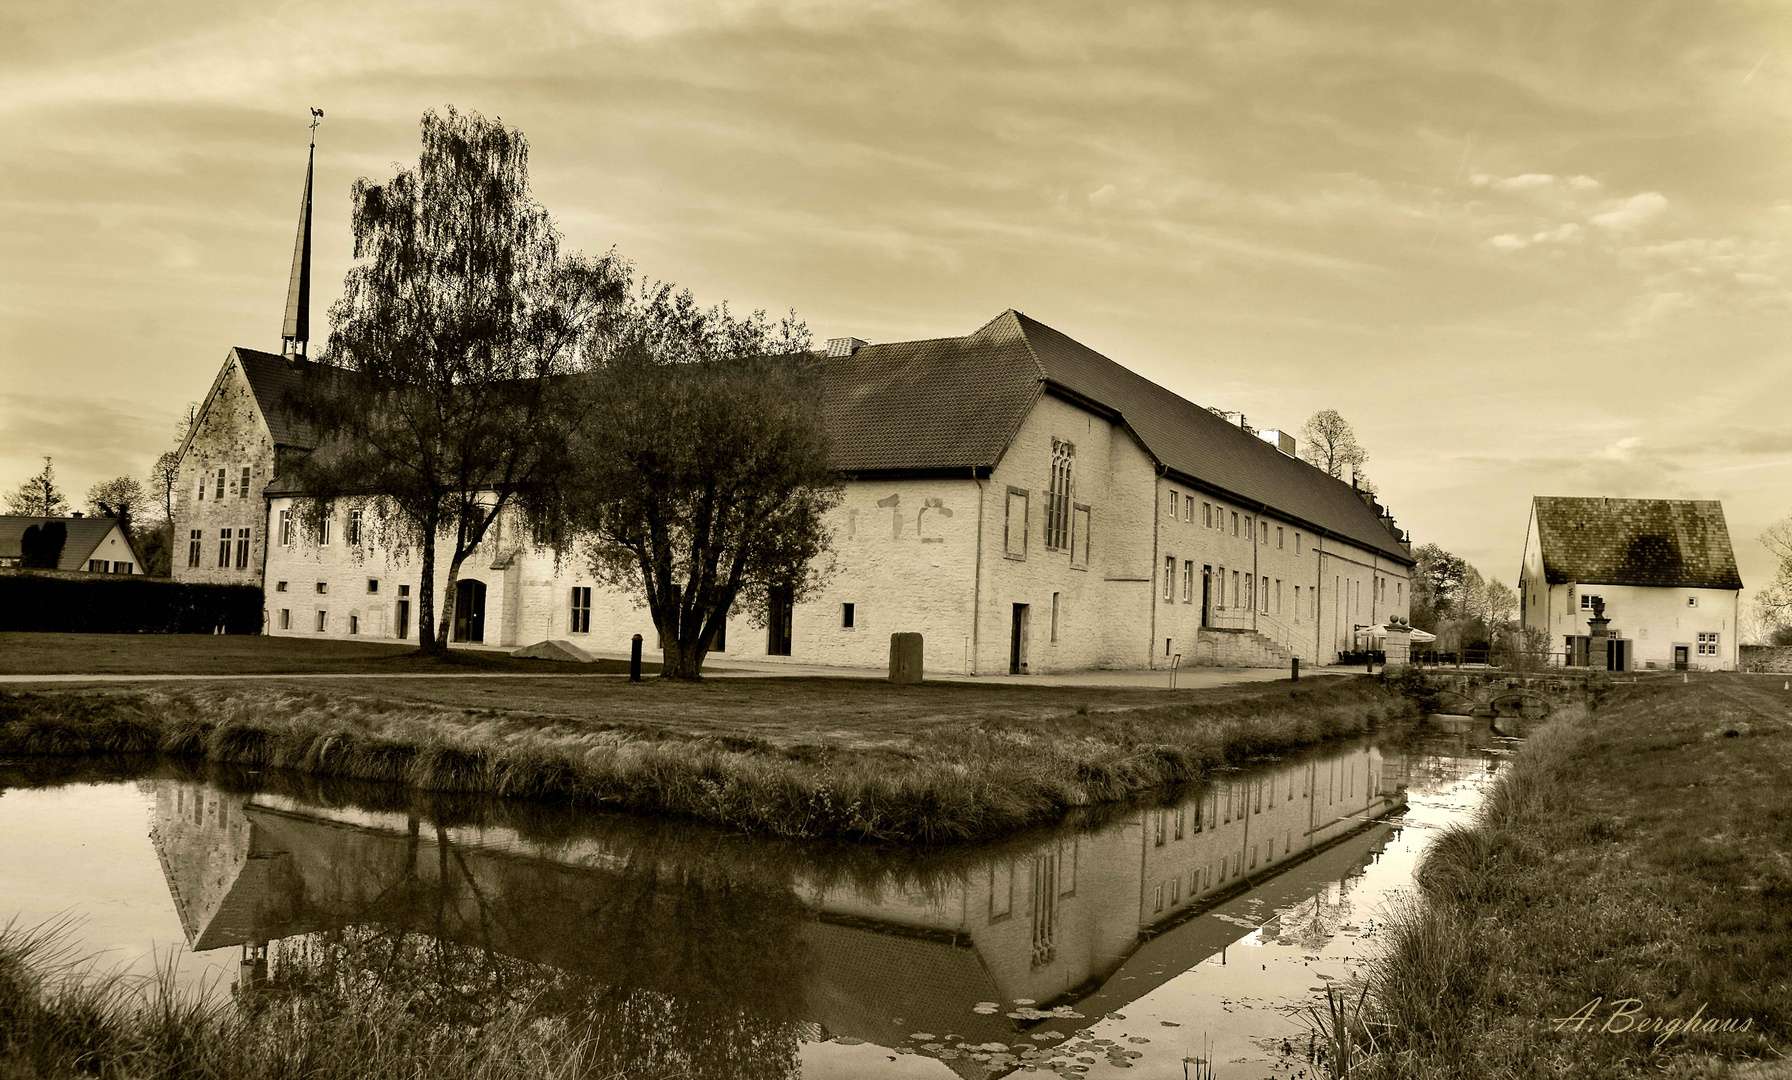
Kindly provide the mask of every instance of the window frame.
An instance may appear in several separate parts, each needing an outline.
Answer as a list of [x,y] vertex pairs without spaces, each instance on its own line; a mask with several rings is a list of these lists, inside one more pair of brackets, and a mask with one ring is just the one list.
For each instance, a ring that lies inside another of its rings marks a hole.
[[1090,545],[1089,536],[1092,520],[1092,508],[1087,504],[1073,503],[1072,509],[1070,545],[1070,565],[1071,569],[1087,570],[1089,565]]
[[[1005,506],[1004,543],[1004,558],[1016,561],[1025,561],[1027,557],[1030,526],[1030,493],[1027,489],[1013,485],[1008,485]],[[1015,546],[1013,542],[1015,525],[1013,511],[1016,496],[1021,500],[1020,541],[1018,554],[1014,550]]]

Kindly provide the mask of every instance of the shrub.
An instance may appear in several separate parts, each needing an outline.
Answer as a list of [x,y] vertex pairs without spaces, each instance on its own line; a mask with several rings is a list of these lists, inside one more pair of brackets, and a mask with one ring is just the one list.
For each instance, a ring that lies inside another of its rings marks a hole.
[[255,586],[182,583],[140,576],[88,576],[25,572],[0,573],[0,631],[99,633],[209,633],[221,626],[229,633],[259,633],[262,627],[263,596]]

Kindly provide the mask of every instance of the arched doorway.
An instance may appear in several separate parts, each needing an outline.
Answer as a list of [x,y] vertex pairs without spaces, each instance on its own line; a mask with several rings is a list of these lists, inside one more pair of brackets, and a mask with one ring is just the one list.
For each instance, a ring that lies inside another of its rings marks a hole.
[[483,625],[485,613],[486,586],[482,581],[464,579],[457,582],[455,597],[453,635],[453,641],[483,643]]

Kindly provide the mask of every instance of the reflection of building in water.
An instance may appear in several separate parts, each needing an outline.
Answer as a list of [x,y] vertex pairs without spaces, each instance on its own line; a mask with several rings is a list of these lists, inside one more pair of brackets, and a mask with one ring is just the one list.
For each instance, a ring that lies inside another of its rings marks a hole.
[[[636,822],[622,830],[537,845],[506,829],[443,828],[407,815],[305,806],[281,797],[223,795],[202,784],[160,781],[153,837],[190,942],[198,949],[261,943],[330,926],[371,925],[435,935],[620,986],[709,999],[785,1022],[815,1022],[826,1032],[896,1046],[914,1031],[1009,1043],[1041,1025],[1005,1015],[1017,998],[1104,1012],[1122,1006],[1242,937],[1243,892],[1277,910],[1323,896],[1315,910],[1340,904],[1342,884],[1385,844],[1392,827],[1374,820],[1404,805],[1401,764],[1369,746],[1358,747],[1217,780],[1176,806],[1148,810],[1102,829],[1003,851],[971,870],[920,879],[893,872],[874,885],[845,880],[820,863],[753,870],[751,859],[717,860],[692,856],[693,826]],[[1002,1002],[1002,1012],[974,1014],[978,1002]],[[1280,925],[1264,932],[1301,936],[1302,926]]]

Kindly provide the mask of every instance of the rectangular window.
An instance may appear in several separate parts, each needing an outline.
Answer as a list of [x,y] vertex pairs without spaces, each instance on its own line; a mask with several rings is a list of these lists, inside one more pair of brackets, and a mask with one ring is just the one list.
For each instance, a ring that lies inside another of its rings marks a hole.
[[1154,846],[1163,846],[1167,839],[1167,824],[1168,810],[1159,810],[1154,813]]
[[1193,602],[1193,584],[1195,577],[1192,561],[1183,561],[1182,600],[1185,604]]
[[841,607],[841,628],[850,629],[854,627],[855,616],[854,603],[843,603]]
[[1283,583],[1281,579],[1275,579],[1275,614],[1280,615],[1283,609]]
[[1719,633],[1699,633],[1698,638],[1698,655],[1718,656]]
[[284,592],[288,591],[288,583],[284,580],[276,582],[276,592]]
[[1226,598],[1226,570],[1223,565],[1218,567],[1216,575],[1214,579],[1216,583],[1215,590],[1217,594],[1214,598],[1215,607],[1222,610],[1227,607]]
[[229,568],[231,563],[231,542],[233,534],[230,528],[220,530],[217,568]]
[[1269,525],[1259,519],[1260,537],[1260,543],[1267,545],[1269,541]]
[[240,481],[238,489],[238,494],[239,498],[247,498],[249,493],[251,470],[249,466],[243,466],[241,469]]
[[202,469],[199,478],[197,492],[197,501],[205,501],[210,482],[210,475],[209,470]]
[[225,496],[225,490],[227,475],[227,470],[221,467],[216,470],[215,481],[215,499],[222,500]]
[[1302,555],[1302,534],[1298,530],[1295,534],[1295,541],[1296,539],[1295,549],[1297,556]]
[[1246,515],[1243,522],[1244,527],[1243,532],[1244,538],[1250,539],[1254,540],[1256,535],[1252,516]]
[[1179,841],[1185,838],[1186,820],[1186,807],[1178,807],[1176,811],[1173,839]]
[[1236,537],[1240,535],[1239,518],[1239,514],[1235,511],[1231,513],[1231,528],[1232,534]]
[[359,509],[352,509],[349,514],[345,536],[345,542],[351,546],[359,546],[362,541],[362,519],[363,511]]
[[200,564],[202,554],[203,538],[201,530],[191,530],[189,535],[188,568],[197,568]]
[[106,573],[110,572],[110,565],[108,561],[104,560],[89,560],[87,568],[89,572]]
[[1037,967],[1047,964],[1055,959],[1055,935],[1059,890],[1060,852],[1054,852],[1034,858],[1032,868],[1032,966]]
[[352,613],[349,617],[349,635],[358,635],[358,615]]
[[1174,597],[1176,571],[1175,570],[1176,562],[1174,556],[1166,556],[1164,563],[1163,598],[1164,602],[1172,602]]
[[1059,639],[1060,592],[1052,592],[1051,600],[1050,641],[1055,644]]
[[1277,527],[1276,532],[1276,545],[1278,550],[1285,550],[1285,535],[1283,527]]
[[590,626],[590,587],[575,586],[570,589],[570,614],[569,631],[573,633],[588,633]]
[[1154,895],[1154,913],[1161,913],[1164,909],[1164,887],[1161,883],[1155,886]]
[[1213,508],[1211,503],[1203,502],[1204,526],[1211,529],[1213,526]]
[[1260,609],[1262,613],[1268,614],[1270,609],[1269,606],[1270,601],[1269,592],[1269,579],[1265,576],[1260,579],[1259,596]]
[[1088,564],[1090,539],[1089,537],[1091,510],[1087,505],[1075,505],[1073,513],[1071,543],[1071,566],[1077,568],[1086,568]]
[[[1687,606],[1690,608],[1694,608],[1698,607],[1698,596],[1687,596]],[[1583,603],[1583,607],[1588,606]]]
[[1294,616],[1298,620],[1300,616],[1301,604],[1301,585],[1294,586],[1293,605]]
[[1170,903],[1172,907],[1180,903],[1181,885],[1181,878],[1179,874],[1170,880]]
[[1194,501],[1192,495],[1184,495],[1184,520],[1188,522],[1192,523],[1193,519],[1193,505]]
[[1005,557],[1012,559],[1025,559],[1027,548],[1028,510],[1029,495],[1025,490],[1010,485],[1007,496],[1004,549]]
[[410,586],[407,584],[400,584],[398,588],[398,595],[401,597],[408,597],[410,594]]
[[1403,582],[1396,581],[1396,605],[1401,607],[1404,603],[1403,596]]
[[250,543],[250,536],[251,530],[247,528],[238,528],[236,542],[236,569],[245,569],[249,566]]
[[331,542],[333,515],[326,515],[320,520],[319,531],[319,546],[328,546]]
[[1192,804],[1193,818],[1192,826],[1195,833],[1199,833],[1203,831],[1204,825],[1203,819],[1204,799],[1197,798]]
[[293,542],[293,513],[291,509],[281,509],[278,517],[279,537],[280,546],[290,547]]
[[367,592],[370,594],[377,594],[379,591],[380,580],[376,578],[369,578],[367,582]]
[[321,609],[316,611],[316,632],[321,633],[325,632],[327,624],[327,611]]
[[291,610],[287,608],[280,609],[280,629],[287,630],[291,628]]
[[1231,585],[1233,602],[1235,606],[1243,606],[1244,602],[1240,592],[1241,586],[1241,571],[1234,570],[1232,573],[1232,580]]
[[1168,507],[1170,516],[1173,520],[1178,517],[1180,505],[1180,494],[1177,490],[1172,489],[1169,494]]
[[319,581],[315,583],[315,590],[317,594],[327,594],[328,589],[328,585],[327,581]]
[[1070,544],[1072,484],[1072,474],[1075,450],[1073,444],[1053,438],[1053,458],[1048,499],[1045,544],[1049,550],[1067,550]]

